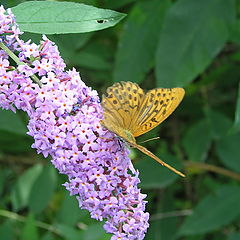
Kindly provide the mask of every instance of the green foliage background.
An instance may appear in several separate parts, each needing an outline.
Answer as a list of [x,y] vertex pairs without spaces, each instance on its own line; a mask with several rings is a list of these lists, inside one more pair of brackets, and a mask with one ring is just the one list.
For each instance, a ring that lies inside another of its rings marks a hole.
[[[74,1],[98,7],[115,10],[128,15],[114,27],[95,32],[57,35],[47,36],[58,44],[59,49],[69,68],[77,68],[86,84],[98,90],[99,94],[103,93],[107,87],[118,81],[135,81],[145,89],[180,86],[185,88],[186,96],[176,111],[159,127],[139,138],[138,142],[157,136],[162,138],[143,144],[167,162],[186,173],[187,177],[182,179],[134,149],[132,151],[132,158],[135,166],[140,172],[142,192],[148,194],[147,211],[151,213],[150,227],[145,240],[209,240],[240,240],[240,234],[240,101],[240,89],[239,85],[240,71],[240,0],[226,0],[137,0],[96,0]],[[50,163],[50,159],[45,159],[31,150],[32,139],[26,135],[27,116],[21,112],[14,113],[0,110],[0,238],[6,240],[18,239],[23,240],[55,240],[59,239],[68,240],[82,239],[91,240],[108,240],[111,236],[105,233],[101,223],[90,219],[88,212],[79,209],[75,197],[71,197],[62,185],[66,181],[66,177],[58,174]],[[1,0],[4,7],[12,7],[24,1],[16,0]],[[41,36],[37,34],[24,33],[24,38],[38,42]]]

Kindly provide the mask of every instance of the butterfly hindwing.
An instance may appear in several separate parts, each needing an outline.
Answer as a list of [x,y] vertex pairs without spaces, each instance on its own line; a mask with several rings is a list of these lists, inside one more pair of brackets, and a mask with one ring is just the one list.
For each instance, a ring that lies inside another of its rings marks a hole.
[[143,91],[137,84],[129,82],[119,82],[121,83],[116,83],[112,86],[107,89],[107,96],[103,96],[102,105],[106,113],[107,112],[113,115],[114,121],[117,124],[126,129],[130,129],[131,124],[133,117],[138,110],[139,107],[144,97],[144,93]]

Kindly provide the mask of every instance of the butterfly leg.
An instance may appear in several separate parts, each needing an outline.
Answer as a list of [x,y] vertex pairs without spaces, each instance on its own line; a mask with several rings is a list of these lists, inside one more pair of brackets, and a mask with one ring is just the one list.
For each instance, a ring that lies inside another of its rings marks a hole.
[[111,138],[99,137],[101,139],[109,141],[113,141],[115,137]]

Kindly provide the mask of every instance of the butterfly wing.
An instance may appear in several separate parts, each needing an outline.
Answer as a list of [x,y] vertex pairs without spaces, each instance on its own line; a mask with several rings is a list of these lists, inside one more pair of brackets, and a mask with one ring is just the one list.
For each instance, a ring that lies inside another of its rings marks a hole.
[[182,100],[185,93],[184,88],[174,88],[170,89],[164,88],[159,88],[148,91],[145,98],[141,105],[137,115],[136,114],[133,120],[132,119],[131,131],[134,137],[140,136],[144,133],[149,131],[154,128],[166,119],[176,108]]
[[112,86],[107,89],[107,96],[103,95],[102,102],[102,106],[104,110],[104,117],[103,121],[106,128],[109,122],[116,124],[115,125],[127,130],[131,130],[129,128],[133,119],[138,111],[144,99],[145,95],[143,91],[137,84],[130,82],[119,82],[121,83],[116,83]]

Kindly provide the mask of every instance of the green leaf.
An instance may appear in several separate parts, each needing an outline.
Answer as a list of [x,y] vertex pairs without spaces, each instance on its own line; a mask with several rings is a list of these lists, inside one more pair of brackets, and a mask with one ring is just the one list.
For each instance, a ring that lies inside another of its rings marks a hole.
[[1,110],[0,108],[0,130],[8,131],[8,132],[21,135],[26,136],[27,129],[25,125],[19,117],[19,115],[11,111],[7,110]]
[[58,210],[57,217],[57,221],[63,224],[65,224],[69,226],[74,226],[80,218],[83,219],[84,217],[84,215],[88,214],[88,212],[80,209],[76,197],[72,196],[69,196],[69,192],[66,192],[65,190],[65,197],[62,204],[61,208]]
[[73,240],[86,239],[82,237],[83,235],[83,231],[78,230],[74,227],[71,227],[67,225],[61,224],[57,224],[56,226],[57,228],[61,234],[61,235],[65,237],[64,239],[69,240]]
[[87,229],[85,230],[87,231],[84,231],[83,239],[92,240],[98,240],[103,239],[102,236],[105,235],[105,232],[103,228],[103,224],[101,223],[96,223],[98,224],[93,224],[89,225]]
[[239,240],[240,238],[240,232],[233,232],[235,233],[231,233],[228,237],[227,240]]
[[210,133],[213,139],[218,140],[225,137],[227,135],[228,135],[230,129],[232,125],[232,124],[231,120],[222,113],[211,109],[206,109],[205,114],[206,114],[206,118],[208,122]]
[[29,198],[29,206],[32,211],[36,214],[40,213],[47,205],[52,196],[54,192],[56,181],[56,171],[52,165],[48,164],[49,165],[45,166],[41,173],[36,180],[31,190]]
[[203,0],[199,1],[193,0],[178,0],[167,13],[160,37],[156,58],[156,73],[158,86],[169,87],[184,86],[190,82],[208,66],[224,46],[229,36],[229,26],[234,23],[235,17],[235,5],[234,0],[225,1],[227,0]]
[[[160,188],[165,187],[173,183],[178,177],[178,175],[170,171],[170,170],[156,162],[156,161],[148,157],[145,161],[145,159],[140,161],[136,164],[135,165],[138,170],[139,170],[140,174],[141,184],[140,182],[140,187],[145,189]],[[179,170],[179,163],[175,157],[171,155],[167,154],[162,154],[158,157],[169,164]]]
[[235,120],[234,124],[233,129],[235,132],[240,130],[240,85],[239,83],[238,89],[238,93],[237,102],[235,114]]
[[198,123],[194,124],[188,128],[184,137],[183,138],[183,146],[185,151],[186,151],[188,158],[188,160],[193,161],[203,161],[206,159],[207,153],[210,147],[211,143],[211,135],[209,129],[208,122],[205,120],[200,120]]
[[231,27],[231,31],[230,40],[238,44],[240,43],[240,21],[238,18],[237,20]]
[[12,112],[13,111],[1,110],[0,108],[0,150],[5,151],[3,152],[13,153],[30,151],[31,149],[30,144],[31,146],[32,140],[30,137],[26,135],[27,129],[25,125],[21,119],[18,113],[17,114]]
[[4,152],[15,154],[18,153],[31,152],[32,150],[31,146],[32,142],[32,140],[29,136],[25,135],[25,136],[7,132],[9,131],[0,131],[0,150]]
[[186,235],[201,234],[213,231],[219,229],[224,226],[231,223],[235,219],[240,216],[240,210],[239,206],[240,196],[240,187],[234,186],[224,186],[217,190],[214,194],[210,194],[201,200],[199,204],[195,208],[193,213],[191,216],[187,217],[180,229],[178,235]]
[[66,34],[50,35],[49,38],[52,41],[57,45],[62,57],[66,62],[68,64],[69,60],[71,60],[71,58],[75,56],[76,52],[81,48],[85,46],[85,45],[90,39],[93,34],[93,33],[82,33],[77,34]]
[[31,189],[35,181],[38,177],[42,170],[42,165],[37,164],[26,171],[19,177],[17,181],[15,186],[13,188],[11,195],[11,199],[13,207],[14,210],[17,211],[22,208],[26,206],[27,206]]
[[39,1],[30,1],[19,4],[18,6],[12,8],[13,13],[16,17],[17,23],[19,24],[21,31],[32,32],[46,34],[78,33],[90,32],[107,28],[113,26],[125,17],[125,14],[110,10],[97,8],[92,6],[70,2],[61,2]]
[[12,222],[10,221],[6,221],[2,223],[1,222],[0,229],[0,233],[1,239],[7,240],[11,240],[14,239],[14,226]]
[[145,75],[153,65],[155,53],[159,36],[159,31],[161,28],[162,23],[165,13],[168,8],[170,4],[168,0],[155,0],[151,1],[144,1],[139,3],[135,5],[128,18],[125,24],[125,28],[119,43],[116,57],[116,61],[114,71],[114,81],[117,82],[122,80],[126,81],[141,82],[145,76]]
[[239,146],[240,140],[240,134],[233,134],[235,135],[231,135],[227,136],[220,140],[216,142],[216,152],[219,158],[224,165],[228,167],[234,171],[236,171],[240,172],[240,166],[239,162],[240,156]]
[[[154,206],[154,211],[150,211],[152,212],[150,218],[150,227],[147,233],[146,238],[146,239],[153,240],[158,240],[162,239],[173,240],[175,239],[176,231],[172,231],[172,229],[177,229],[178,227],[178,220],[179,216],[167,216],[169,212],[174,211],[175,208],[176,210],[176,199],[174,199],[174,193],[176,192],[176,188],[178,188],[175,184],[174,187],[169,188],[165,189],[163,194],[161,194],[159,190],[158,193],[152,200],[153,202],[150,201],[148,204],[148,207],[152,202]],[[156,197],[159,198],[159,201],[156,201]],[[147,199],[149,202],[149,195]]]
[[55,236],[50,232],[48,232],[40,239],[43,240],[56,240]]
[[[6,185],[7,183],[8,185],[9,179],[11,179],[11,175],[12,171],[11,173],[10,169],[6,168],[2,168],[0,172],[0,196],[3,196],[4,194],[4,189]],[[3,202],[3,198],[0,205],[0,207],[2,203],[3,205],[4,200]]]
[[99,55],[95,54],[85,51],[81,51],[73,57],[72,61],[78,65],[82,67],[88,68],[96,70],[111,70],[112,66],[111,64],[102,57]]
[[111,9],[115,9],[123,7],[126,5],[136,1],[138,0],[125,0],[117,1],[109,0],[105,0],[104,3],[104,7],[110,8]]
[[30,214],[27,219],[27,221],[26,221],[21,234],[20,239],[21,240],[25,240],[29,239],[34,240],[38,240],[39,238],[39,237],[36,225],[35,224],[35,220],[33,215],[31,214]]

